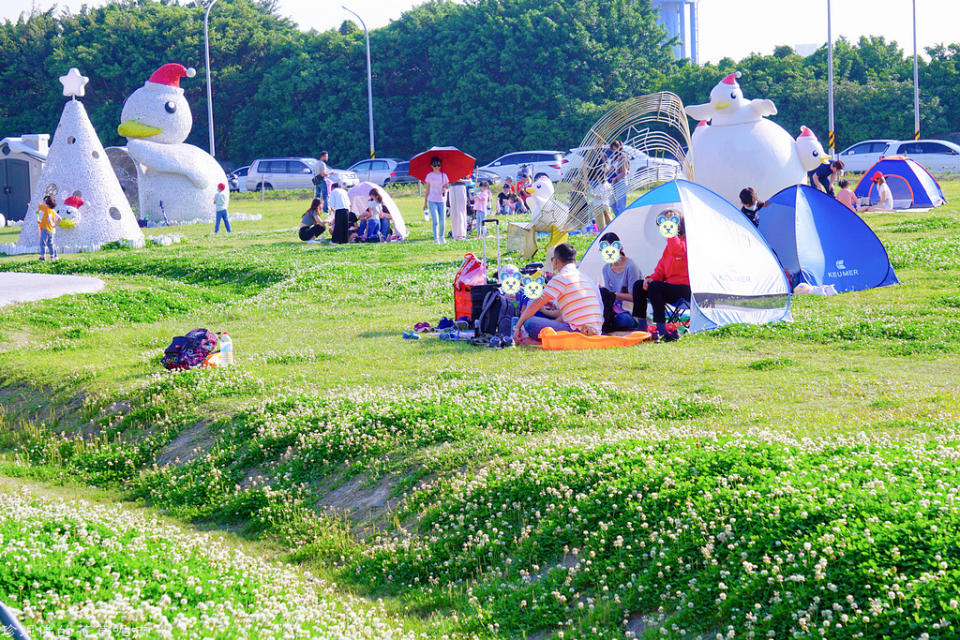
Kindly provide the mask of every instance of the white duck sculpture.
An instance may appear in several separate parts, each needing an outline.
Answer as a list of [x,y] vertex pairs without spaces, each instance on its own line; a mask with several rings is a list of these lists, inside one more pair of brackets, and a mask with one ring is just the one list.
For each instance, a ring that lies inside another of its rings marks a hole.
[[796,141],[780,126],[764,117],[778,113],[771,100],[746,100],[736,79],[742,75],[738,72],[727,76],[711,91],[709,103],[685,107],[686,114],[701,121],[691,139],[689,155],[693,166],[694,181],[712,190],[739,207],[739,191],[745,187],[754,187],[760,199],[765,200],[782,189],[805,181],[807,172],[828,160],[821,145],[811,130],[804,126]]
[[205,220],[212,221],[215,217],[213,198],[219,184],[227,182],[224,171],[213,157],[198,147],[184,143],[192,127],[192,115],[179,82],[182,77],[194,77],[195,71],[178,64],[165,64],[155,71],[144,85],[128,97],[123,108],[118,133],[128,139],[127,150],[138,165],[138,180],[141,216],[153,221],[165,219],[171,223]]
[[555,191],[552,181],[546,176],[541,176],[525,189],[529,195],[526,202],[531,212],[531,225],[535,231],[552,233],[546,249],[567,241],[568,233],[562,230],[569,220],[569,213],[567,208],[553,198]]

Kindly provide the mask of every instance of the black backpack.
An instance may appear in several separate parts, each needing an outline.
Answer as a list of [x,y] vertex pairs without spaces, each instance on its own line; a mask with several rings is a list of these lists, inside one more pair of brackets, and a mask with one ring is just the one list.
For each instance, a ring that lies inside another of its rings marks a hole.
[[203,328],[193,330],[184,336],[174,337],[171,343],[164,352],[162,363],[166,369],[176,369],[185,370],[198,366],[203,363],[207,356],[214,351],[217,345],[217,335]]
[[475,320],[475,327],[478,335],[482,334],[493,335],[501,337],[511,337],[512,327],[512,319],[520,317],[521,311],[516,301],[510,299],[497,290],[486,293],[479,316]]

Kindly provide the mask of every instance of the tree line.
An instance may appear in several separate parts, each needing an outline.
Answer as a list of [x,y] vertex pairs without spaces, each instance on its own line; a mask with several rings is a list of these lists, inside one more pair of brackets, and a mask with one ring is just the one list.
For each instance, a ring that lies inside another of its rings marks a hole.
[[[616,102],[659,90],[674,91],[688,104],[704,103],[711,88],[726,74],[740,69],[745,96],[773,99],[780,112],[773,119],[795,134],[805,123],[826,143],[827,105],[826,47],[805,58],[784,45],[770,55],[698,65],[672,59],[671,46],[648,0],[569,0],[547,3],[536,0],[470,0],[460,5],[446,0],[430,0],[370,34],[377,156],[408,156],[432,145],[455,145],[485,161],[515,149],[575,147],[592,123]],[[314,155],[327,148],[338,166],[369,155],[364,32],[347,20],[337,30],[301,32],[292,21],[279,16],[274,0],[221,0],[210,14],[210,38],[215,132],[219,159],[238,166],[260,156]],[[6,94],[0,104],[0,135],[53,132],[64,101],[57,78],[74,65],[91,79],[84,102],[104,145],[124,144],[116,132],[123,101],[161,64],[174,61],[197,68],[197,77],[182,82],[195,119],[188,142],[207,148],[207,123],[203,60],[203,7],[195,3],[180,5],[167,0],[125,0],[76,12],[40,11],[0,25],[0,80]],[[837,148],[871,137],[910,138],[913,134],[912,61],[897,44],[874,37],[834,45]],[[960,103],[960,44],[928,48],[929,61],[920,61],[921,131],[925,137],[945,137],[956,130]]]

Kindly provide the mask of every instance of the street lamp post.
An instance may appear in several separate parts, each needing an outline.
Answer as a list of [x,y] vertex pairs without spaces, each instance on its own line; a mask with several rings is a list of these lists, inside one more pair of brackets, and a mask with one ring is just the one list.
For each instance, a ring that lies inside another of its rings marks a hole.
[[914,118],[915,124],[914,139],[917,140],[920,138],[920,116],[919,93],[918,70],[917,47],[916,14],[916,0],[913,0],[912,6],[913,10],[913,50],[914,92]]
[[368,100],[369,123],[370,155],[371,159],[375,157],[374,130],[372,90],[371,63],[369,33],[365,24],[361,17],[355,12],[344,6],[341,8],[357,17],[365,31],[366,49],[367,78]]
[[212,98],[209,45],[208,22],[210,11],[217,0],[209,0],[206,9],[204,20],[205,60],[206,73],[207,95],[209,150],[210,155],[215,157],[215,149]]
[[836,159],[835,146],[834,111],[834,82],[833,73],[834,69],[833,58],[832,26],[831,5],[830,0],[827,0],[828,52],[828,135],[829,151],[831,159]]

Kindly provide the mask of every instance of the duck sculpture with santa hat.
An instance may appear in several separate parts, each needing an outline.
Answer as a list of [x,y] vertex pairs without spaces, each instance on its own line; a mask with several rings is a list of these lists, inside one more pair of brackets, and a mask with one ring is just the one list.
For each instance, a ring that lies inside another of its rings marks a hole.
[[216,212],[213,200],[218,184],[227,182],[224,171],[213,157],[200,148],[184,143],[192,127],[192,114],[179,83],[182,77],[194,77],[195,71],[178,64],[164,64],[152,74],[147,82],[128,97],[123,107],[118,133],[127,139],[127,150],[138,166],[138,182],[141,219],[145,217],[149,220],[166,220],[171,223],[214,220]]
[[800,135],[795,139],[780,126],[765,117],[777,114],[774,102],[764,99],[746,100],[737,81],[741,74],[737,72],[728,75],[711,90],[709,103],[684,107],[687,115],[701,122],[692,136],[689,153],[694,172],[694,180],[735,204],[739,204],[739,191],[745,187],[754,187],[761,200],[765,200],[784,188],[805,182],[807,172],[830,160],[810,128],[802,127]]

